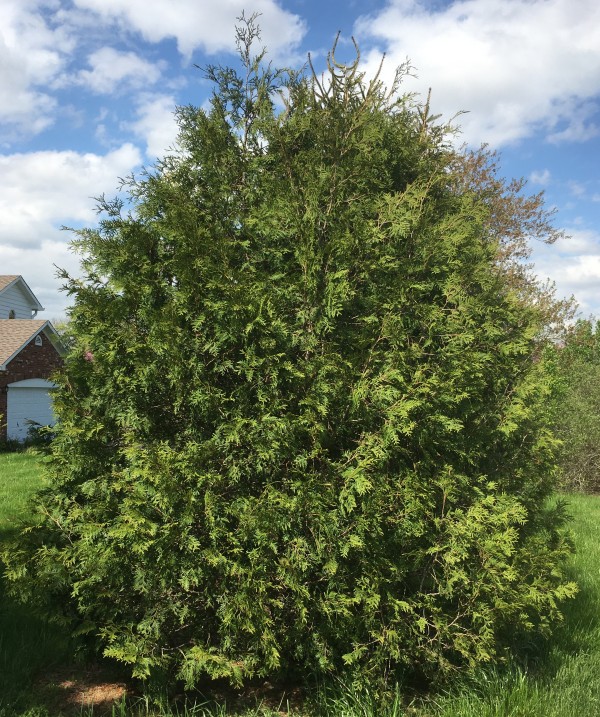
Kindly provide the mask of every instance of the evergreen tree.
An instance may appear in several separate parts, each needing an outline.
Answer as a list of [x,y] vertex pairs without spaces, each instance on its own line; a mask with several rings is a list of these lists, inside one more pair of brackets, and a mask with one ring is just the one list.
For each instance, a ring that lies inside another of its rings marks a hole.
[[51,487],[38,497],[39,521],[5,557],[17,593],[65,605],[65,618],[97,639],[105,654],[129,664],[138,677],[165,671],[194,686],[204,675],[240,683],[252,676],[347,671],[373,682],[404,667],[432,672],[495,658],[518,630],[544,629],[558,614],[557,601],[573,592],[559,568],[568,549],[560,507],[545,507],[554,482],[554,445],[545,404],[549,386],[543,362],[533,360],[544,319],[535,303],[513,288],[499,258],[506,244],[492,227],[492,210],[481,187],[464,181],[448,129],[400,90],[402,68],[388,91],[377,78],[367,83],[356,62],[341,66],[331,53],[327,75],[276,71],[251,54],[252,22],[238,36],[245,72],[209,66],[215,90],[210,109],[181,107],[178,148],[143,176],[126,181],[127,201],[101,199],[99,228],[77,232],[85,278],[67,282],[75,303],[70,318],[74,340],[55,403],[60,420],[50,463]]

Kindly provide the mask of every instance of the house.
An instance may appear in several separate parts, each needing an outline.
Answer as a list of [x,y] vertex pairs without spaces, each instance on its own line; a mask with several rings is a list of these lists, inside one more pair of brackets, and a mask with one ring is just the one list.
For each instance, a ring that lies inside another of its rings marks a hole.
[[25,440],[31,426],[36,424],[45,425],[54,423],[50,391],[54,386],[50,379],[53,373],[61,366],[64,350],[57,333],[49,321],[37,319],[37,314],[44,309],[23,278],[18,275],[0,275],[0,439]]

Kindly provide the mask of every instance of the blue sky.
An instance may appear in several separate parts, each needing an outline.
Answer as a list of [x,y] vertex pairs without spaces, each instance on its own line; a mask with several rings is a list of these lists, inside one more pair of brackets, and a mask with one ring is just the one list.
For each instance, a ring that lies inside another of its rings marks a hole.
[[70,236],[61,226],[92,226],[96,220],[93,197],[116,192],[119,178],[150,164],[172,144],[177,133],[172,113],[177,104],[204,104],[211,89],[194,65],[234,63],[234,26],[241,13],[259,12],[264,43],[275,63],[300,67],[309,52],[319,64],[341,30],[340,59],[352,59],[350,36],[356,36],[366,72],[373,72],[385,51],[384,76],[391,77],[396,66],[409,58],[416,76],[406,79],[405,90],[424,94],[432,87],[432,110],[448,119],[460,112],[461,139],[474,146],[485,143],[500,151],[504,176],[527,178],[529,192],[545,191],[547,204],[557,210],[556,223],[571,237],[550,247],[533,246],[536,273],[555,281],[559,296],[575,295],[583,315],[600,312],[600,2],[591,0],[311,0],[0,0],[0,274],[22,274],[45,306],[45,318],[61,318],[68,299],[60,292],[54,264],[77,274],[79,260],[69,249]]

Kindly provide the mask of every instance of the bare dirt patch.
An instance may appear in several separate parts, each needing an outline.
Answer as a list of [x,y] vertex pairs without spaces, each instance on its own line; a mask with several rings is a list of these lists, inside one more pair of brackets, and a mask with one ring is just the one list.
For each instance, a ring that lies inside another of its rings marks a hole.
[[99,709],[101,714],[104,710],[109,710],[116,703],[132,693],[125,683],[114,678],[108,671],[96,667],[88,669],[67,669],[56,671],[46,675],[39,681],[38,685],[40,692],[46,693],[55,706],[66,712],[80,712],[82,708],[92,707]]

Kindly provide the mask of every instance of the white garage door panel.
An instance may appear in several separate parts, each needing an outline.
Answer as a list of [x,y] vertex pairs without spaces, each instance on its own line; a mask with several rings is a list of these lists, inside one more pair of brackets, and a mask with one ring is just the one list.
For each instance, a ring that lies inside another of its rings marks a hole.
[[55,419],[52,409],[51,397],[49,391],[52,385],[44,386],[20,386],[16,384],[8,387],[7,424],[7,435],[9,439],[22,441],[26,439],[32,423],[43,425],[55,424]]

